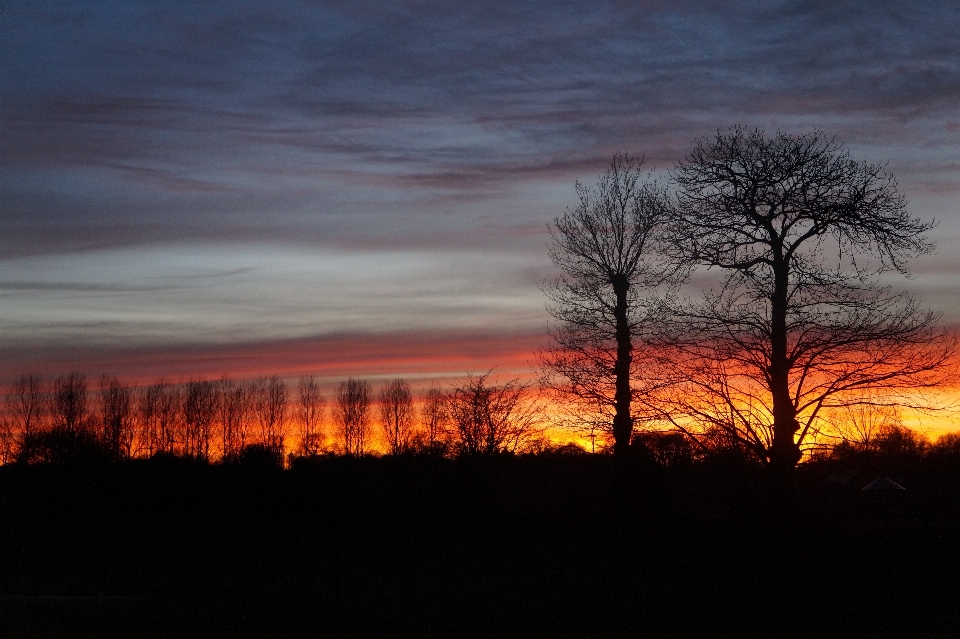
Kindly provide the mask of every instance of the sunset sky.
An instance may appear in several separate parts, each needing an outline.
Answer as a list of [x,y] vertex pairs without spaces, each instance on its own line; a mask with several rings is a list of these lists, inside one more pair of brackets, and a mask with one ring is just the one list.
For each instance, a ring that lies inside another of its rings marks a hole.
[[0,0],[0,380],[4,385],[23,372],[115,374],[138,383],[169,377],[313,373],[330,380],[352,375],[430,380],[496,368],[521,375],[544,338],[548,318],[538,285],[553,274],[546,250],[547,223],[575,203],[574,182],[595,180],[618,149],[645,156],[647,167],[663,172],[689,152],[695,139],[738,124],[799,133],[818,127],[842,141],[856,158],[888,163],[916,216],[939,219],[937,254],[912,263],[915,279],[905,284],[954,326],[960,317],[960,7],[943,2],[759,2],[738,4],[714,2],[262,2],[48,1]]

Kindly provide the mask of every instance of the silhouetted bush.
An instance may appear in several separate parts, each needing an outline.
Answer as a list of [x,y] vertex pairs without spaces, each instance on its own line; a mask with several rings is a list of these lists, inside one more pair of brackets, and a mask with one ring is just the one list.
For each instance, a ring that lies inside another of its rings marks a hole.
[[84,430],[74,430],[62,427],[58,427],[49,431],[31,434],[24,439],[16,458],[17,463],[70,465],[81,464],[105,463],[115,459],[109,447],[103,444],[94,434]]
[[695,443],[682,432],[670,431],[668,432],[641,432],[634,435],[631,446],[634,455],[645,458],[660,466],[667,467],[688,466],[701,457]]
[[942,436],[933,444],[928,447],[927,452],[928,456],[934,459],[944,461],[960,461],[960,433],[951,433]]
[[275,447],[269,447],[262,444],[251,444],[243,447],[239,453],[225,457],[221,462],[225,465],[238,465],[246,468],[255,469],[278,470],[283,468],[283,450]]
[[539,454],[543,456],[559,456],[564,457],[585,455],[589,453],[581,446],[572,442],[568,442],[563,444],[559,445],[545,447]]
[[[922,434],[905,427],[897,425],[889,425],[882,428],[876,436],[865,442],[854,442],[844,441],[835,446],[831,453],[830,458],[848,467],[862,469],[870,474],[900,475],[908,469],[918,467],[933,449],[927,438]],[[946,450],[950,444],[945,443],[942,450]]]
[[415,436],[413,439],[410,452],[415,455],[427,456],[440,458],[452,455],[452,447],[448,442],[440,440],[435,440],[431,443],[427,438]]

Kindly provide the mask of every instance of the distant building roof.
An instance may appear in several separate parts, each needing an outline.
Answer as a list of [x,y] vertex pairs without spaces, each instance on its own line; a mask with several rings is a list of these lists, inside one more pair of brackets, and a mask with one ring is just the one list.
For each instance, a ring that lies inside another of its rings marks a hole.
[[889,479],[882,477],[875,480],[863,488],[861,490],[905,490],[904,487]]

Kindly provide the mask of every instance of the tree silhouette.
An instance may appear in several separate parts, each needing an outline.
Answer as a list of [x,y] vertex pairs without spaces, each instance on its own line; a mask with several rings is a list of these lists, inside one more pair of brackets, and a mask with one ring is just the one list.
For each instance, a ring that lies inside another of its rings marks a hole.
[[220,454],[222,460],[236,459],[246,444],[248,424],[251,417],[250,390],[248,385],[226,378],[222,378],[219,383],[218,419],[220,434]]
[[485,455],[522,450],[539,434],[542,418],[540,407],[527,399],[528,387],[515,380],[498,385],[488,383],[489,374],[477,376],[470,375],[467,381],[454,387],[448,397],[447,404],[448,415],[457,435],[456,448],[461,455]]
[[54,428],[71,433],[77,433],[87,428],[88,414],[88,394],[86,377],[77,371],[64,376],[58,377],[53,383],[50,395],[49,413]]
[[18,450],[22,447],[18,439],[12,419],[5,417],[0,419],[0,465],[4,465],[15,460],[17,455]]
[[426,452],[437,454],[444,454],[448,446],[449,434],[447,410],[446,409],[447,398],[442,389],[435,382],[421,394],[419,412],[420,418],[420,431],[416,436],[418,448]]
[[414,411],[411,391],[408,383],[402,379],[395,379],[386,383],[381,389],[378,396],[380,417],[385,441],[391,454],[402,454],[410,448],[414,422]]
[[655,182],[642,180],[640,160],[618,153],[605,174],[593,185],[575,184],[580,204],[555,220],[551,228],[550,258],[563,275],[543,290],[551,302],[547,309],[559,324],[551,333],[553,345],[539,355],[545,384],[575,404],[582,419],[591,426],[612,432],[615,453],[626,452],[634,430],[634,398],[657,385],[649,381],[650,364],[643,349],[637,354],[634,338],[642,341],[657,306],[647,303],[650,291],[670,281],[677,272],[657,254],[657,235],[668,219],[671,206],[667,192]]
[[315,456],[321,452],[324,437],[322,428],[325,400],[316,381],[313,376],[304,376],[299,379],[298,388],[298,402],[296,408],[297,423],[299,431],[299,454],[305,456]]
[[157,454],[173,454],[177,452],[183,400],[182,390],[180,385],[168,383],[161,379],[155,384],[143,389],[139,396],[138,409],[141,431],[141,442],[139,447],[148,457]]
[[212,382],[204,380],[196,380],[186,384],[183,401],[184,436],[184,453],[188,456],[206,460],[210,459],[210,451],[211,429],[217,414],[219,395],[217,385]]
[[45,401],[43,383],[40,374],[25,374],[15,381],[6,399],[7,411],[10,419],[9,428],[10,439],[15,439],[17,448],[42,427],[45,407]]
[[258,437],[256,443],[273,452],[280,464],[282,464],[283,456],[286,420],[288,405],[288,392],[285,384],[277,375],[269,378],[261,378],[255,381],[251,387],[252,404],[258,427]]
[[857,397],[857,401],[829,411],[825,417],[831,427],[828,435],[857,446],[868,447],[884,432],[891,428],[903,428],[900,406],[885,405],[882,397],[875,397],[875,393],[870,396]]
[[840,144],[818,132],[767,137],[763,132],[737,128],[697,142],[691,154],[672,173],[679,188],[679,204],[671,225],[670,253],[680,261],[722,272],[719,288],[705,293],[703,300],[678,309],[671,333],[683,379],[666,414],[684,428],[683,414],[739,440],[786,479],[801,458],[803,443],[815,432],[822,411],[855,402],[866,389],[886,394],[888,404],[912,400],[903,393],[939,384],[939,372],[954,348],[952,340],[936,330],[937,315],[921,309],[913,298],[882,283],[881,276],[893,273],[907,275],[907,260],[934,250],[923,234],[933,226],[910,215],[893,177],[882,167],[853,160]]
[[350,378],[339,384],[336,394],[334,409],[334,419],[337,426],[341,445],[344,454],[351,455],[363,455],[366,451],[369,438],[369,413],[372,390],[369,383],[363,380]]
[[100,438],[103,445],[113,459],[118,460],[130,456],[134,437],[133,418],[133,407],[132,403],[133,389],[122,384],[118,378],[104,375],[100,378],[99,391],[99,405]]

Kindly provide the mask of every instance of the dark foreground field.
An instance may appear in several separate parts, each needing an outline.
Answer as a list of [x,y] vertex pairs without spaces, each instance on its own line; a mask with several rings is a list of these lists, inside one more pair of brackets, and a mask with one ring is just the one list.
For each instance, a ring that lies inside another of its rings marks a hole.
[[479,460],[329,458],[281,472],[258,466],[208,466],[174,459],[83,467],[0,467],[0,633],[12,637],[116,636],[145,637],[216,636],[608,637],[735,636],[807,637],[840,636],[950,637],[960,635],[960,492],[953,467],[913,469],[900,478],[910,490],[877,500],[858,491],[873,477],[826,465],[803,469],[795,502],[788,507],[771,506],[761,477],[748,468],[713,464],[668,468],[601,457],[560,455]]

